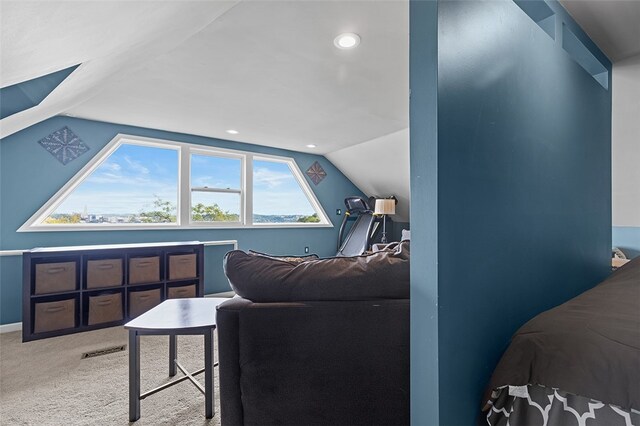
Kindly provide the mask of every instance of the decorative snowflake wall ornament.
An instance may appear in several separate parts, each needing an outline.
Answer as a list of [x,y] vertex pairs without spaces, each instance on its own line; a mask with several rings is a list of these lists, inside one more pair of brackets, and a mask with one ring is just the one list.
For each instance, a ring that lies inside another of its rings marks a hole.
[[65,126],[37,142],[59,161],[64,165],[75,159],[86,152],[90,149],[72,130]]

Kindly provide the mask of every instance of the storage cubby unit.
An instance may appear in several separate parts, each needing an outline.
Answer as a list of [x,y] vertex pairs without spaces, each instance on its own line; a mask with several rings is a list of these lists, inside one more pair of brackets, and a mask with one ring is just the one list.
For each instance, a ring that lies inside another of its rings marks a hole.
[[24,252],[23,260],[23,342],[119,325],[150,309],[168,298],[204,297],[204,247],[201,242],[189,242],[81,246],[67,247],[39,248]]

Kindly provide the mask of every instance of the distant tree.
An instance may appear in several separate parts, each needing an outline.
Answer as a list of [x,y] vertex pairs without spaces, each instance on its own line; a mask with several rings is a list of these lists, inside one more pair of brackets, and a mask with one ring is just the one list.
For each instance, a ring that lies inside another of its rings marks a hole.
[[202,203],[199,203],[192,207],[192,220],[197,221],[209,222],[232,221],[236,222],[239,221],[239,214],[229,213],[228,211],[224,211],[216,204],[210,205],[206,205]]
[[80,213],[73,213],[71,214],[61,214],[54,216],[56,217],[51,216],[47,217],[44,221],[44,223],[49,224],[69,224],[80,223],[81,219]]
[[309,216],[303,216],[298,218],[297,221],[297,222],[306,223],[316,223],[320,222],[320,220],[317,213],[315,213]]
[[156,195],[156,200],[153,202],[155,210],[149,211],[144,211],[139,214],[140,222],[145,223],[169,223],[176,222],[175,206],[171,202],[163,200]]

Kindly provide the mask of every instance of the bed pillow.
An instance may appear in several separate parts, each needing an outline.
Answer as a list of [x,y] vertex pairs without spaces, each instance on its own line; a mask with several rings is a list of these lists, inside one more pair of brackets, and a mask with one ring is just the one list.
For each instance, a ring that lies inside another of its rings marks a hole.
[[409,258],[410,252],[409,241],[401,243],[395,248],[365,255],[349,257],[336,257],[304,261],[296,264],[267,256],[246,253],[238,250],[227,253],[224,259],[224,270],[231,286],[237,295],[255,302],[326,301],[371,300],[382,299],[409,299]]

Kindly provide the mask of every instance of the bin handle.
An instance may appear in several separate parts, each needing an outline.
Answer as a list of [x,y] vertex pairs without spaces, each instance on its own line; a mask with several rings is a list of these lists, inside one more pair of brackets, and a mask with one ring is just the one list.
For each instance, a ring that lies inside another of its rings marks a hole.
[[140,300],[144,300],[149,298],[151,296],[149,295],[140,295],[139,298]]
[[50,306],[52,307],[47,307],[45,310],[46,312],[51,313],[59,312],[65,310],[65,307],[63,306]]
[[54,267],[47,269],[47,273],[49,273],[53,274],[62,272],[66,271],[66,267]]
[[149,266],[153,264],[153,262],[149,261],[143,261],[139,263],[138,264],[139,267]]
[[97,304],[99,306],[106,306],[111,304],[112,302],[112,300],[100,300],[102,301],[98,301]]
[[98,269],[111,269],[115,266],[112,264],[103,264],[98,266]]

